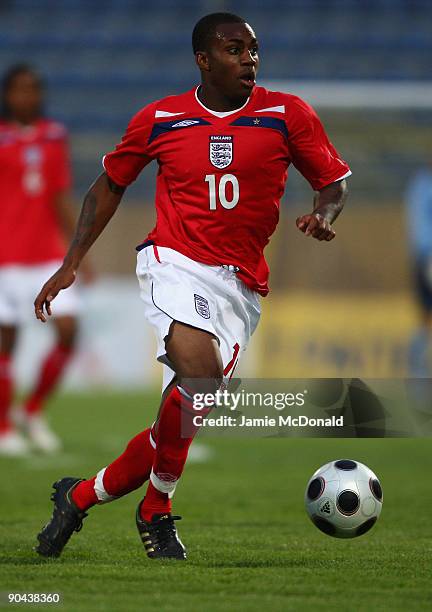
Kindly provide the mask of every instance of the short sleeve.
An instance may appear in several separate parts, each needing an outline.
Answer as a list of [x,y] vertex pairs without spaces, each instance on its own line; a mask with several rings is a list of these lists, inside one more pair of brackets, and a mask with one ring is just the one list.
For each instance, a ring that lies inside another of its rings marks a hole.
[[293,96],[288,106],[286,119],[288,131],[288,141],[293,164],[311,185],[313,189],[317,191],[338,180],[345,178],[351,174],[348,164],[340,158],[337,151],[328,138],[317,114],[311,106],[299,98]]
[[154,104],[151,104],[140,111],[132,118],[120,143],[116,145],[115,149],[111,152],[104,156],[102,163],[107,174],[115,183],[123,187],[126,187],[135,181],[142,169],[153,159],[148,150],[147,145],[154,120]]

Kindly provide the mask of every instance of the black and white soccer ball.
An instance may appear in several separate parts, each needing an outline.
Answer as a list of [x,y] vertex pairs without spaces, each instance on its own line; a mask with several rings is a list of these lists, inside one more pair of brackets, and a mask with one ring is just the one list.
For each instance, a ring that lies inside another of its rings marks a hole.
[[383,500],[383,492],[380,482],[375,474],[365,465],[357,461],[342,459],[329,462],[318,469],[312,476],[307,485],[305,495],[305,502],[306,510],[313,523],[324,533],[339,538],[353,538],[364,534],[374,526],[381,512]]

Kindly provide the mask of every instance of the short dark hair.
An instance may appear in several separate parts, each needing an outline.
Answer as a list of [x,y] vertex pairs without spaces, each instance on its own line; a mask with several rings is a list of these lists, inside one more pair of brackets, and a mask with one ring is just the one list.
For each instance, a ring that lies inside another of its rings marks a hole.
[[224,23],[247,23],[242,17],[231,13],[221,12],[209,14],[201,18],[196,24],[193,30],[192,37],[192,46],[194,54],[200,51],[208,50],[209,39],[216,34],[216,27]]
[[[22,74],[31,74],[37,81],[40,87],[44,88],[44,82],[41,76],[34,66],[28,63],[18,63],[9,67],[2,77],[0,93],[0,117],[5,119],[10,116],[10,110],[7,105],[6,98],[7,94],[15,79]],[[40,112],[42,113],[42,108]]]

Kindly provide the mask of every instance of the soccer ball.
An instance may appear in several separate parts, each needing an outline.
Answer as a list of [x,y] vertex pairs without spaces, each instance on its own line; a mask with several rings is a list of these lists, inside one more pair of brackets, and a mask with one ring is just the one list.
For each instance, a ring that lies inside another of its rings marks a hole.
[[357,461],[343,459],[329,462],[318,469],[312,476],[307,485],[305,495],[305,502],[306,510],[313,523],[325,534],[340,538],[352,538],[362,535],[371,529],[380,515],[383,499],[382,487],[376,475],[365,465]]

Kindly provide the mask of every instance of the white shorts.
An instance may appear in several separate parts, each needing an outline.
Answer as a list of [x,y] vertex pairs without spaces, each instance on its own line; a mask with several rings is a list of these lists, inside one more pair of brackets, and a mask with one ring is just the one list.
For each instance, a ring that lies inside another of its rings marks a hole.
[[[27,265],[8,265],[0,266],[0,324],[13,326],[22,324],[34,316],[34,308],[33,304],[36,297],[43,285],[60,266],[61,262],[54,261],[45,264]],[[53,317],[68,316],[75,316],[79,314],[80,302],[76,288],[73,286],[60,292],[53,302]]]
[[154,327],[157,337],[157,359],[164,364],[163,390],[171,381],[175,373],[166,355],[165,340],[173,321],[178,321],[209,332],[218,339],[223,363],[225,380],[230,379],[242,352],[244,352],[260,318],[260,303],[259,294],[247,287],[234,273],[220,266],[209,266],[195,261],[170,248],[149,245],[138,253],[136,271],[140,286],[140,294],[145,306],[145,315],[149,323]]

